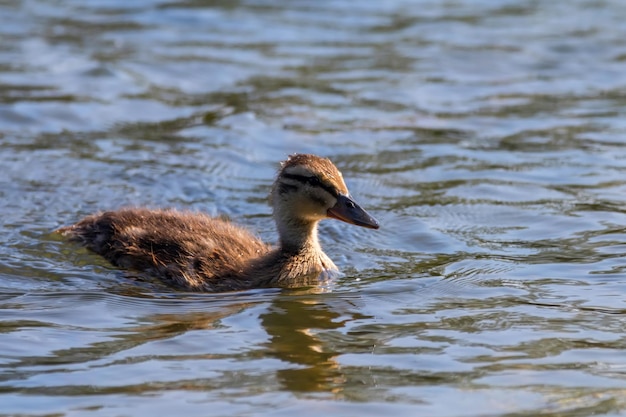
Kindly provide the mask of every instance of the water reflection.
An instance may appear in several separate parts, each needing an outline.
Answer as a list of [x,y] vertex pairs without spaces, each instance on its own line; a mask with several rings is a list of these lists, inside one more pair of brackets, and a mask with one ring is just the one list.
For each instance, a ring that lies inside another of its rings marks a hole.
[[349,319],[316,300],[297,297],[281,298],[274,301],[267,311],[259,317],[270,338],[267,344],[268,354],[281,360],[299,366],[278,370],[276,374],[284,389],[296,392],[332,392],[339,395],[340,387],[345,379],[335,360],[337,353],[333,351],[332,347],[325,344],[317,337],[317,333],[322,330],[343,328],[343,321]]

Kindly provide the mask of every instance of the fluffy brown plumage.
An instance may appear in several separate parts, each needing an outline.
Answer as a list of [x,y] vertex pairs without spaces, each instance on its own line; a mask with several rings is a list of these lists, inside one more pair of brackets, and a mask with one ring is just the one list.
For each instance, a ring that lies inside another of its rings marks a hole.
[[185,290],[214,292],[262,287],[294,287],[315,285],[319,279],[338,269],[323,252],[317,239],[317,222],[330,217],[368,228],[378,228],[378,223],[351,199],[341,174],[330,160],[313,155],[297,154],[282,163],[270,196],[274,216],[280,236],[278,247],[273,249],[245,229],[224,220],[199,213],[173,210],[152,210],[141,208],[132,208],[106,212],[88,216],[72,226],[61,228],[59,232],[79,242],[121,268],[142,271],[160,278],[166,283]]

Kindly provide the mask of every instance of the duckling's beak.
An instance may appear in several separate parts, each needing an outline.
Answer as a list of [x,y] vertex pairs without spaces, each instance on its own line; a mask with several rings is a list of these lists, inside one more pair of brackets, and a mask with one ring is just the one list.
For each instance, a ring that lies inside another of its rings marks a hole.
[[379,229],[379,223],[353,200],[350,196],[339,194],[336,205],[326,211],[329,218],[333,218],[352,224],[359,226],[375,229]]

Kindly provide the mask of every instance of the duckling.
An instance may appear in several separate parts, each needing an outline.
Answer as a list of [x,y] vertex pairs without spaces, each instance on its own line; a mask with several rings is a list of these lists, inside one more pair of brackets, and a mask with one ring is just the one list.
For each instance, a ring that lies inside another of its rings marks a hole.
[[320,220],[332,218],[366,228],[379,229],[379,223],[352,199],[340,172],[329,159],[309,154],[294,154],[282,163],[270,193],[270,201],[279,236],[278,245],[273,248],[245,229],[225,220],[194,212],[163,209],[130,208],[90,215],[73,225],[58,229],[59,233],[99,254],[118,267],[147,273],[176,288],[189,291],[217,292],[267,287],[301,287],[314,285],[338,272],[336,265],[323,251],[318,240],[317,227]]

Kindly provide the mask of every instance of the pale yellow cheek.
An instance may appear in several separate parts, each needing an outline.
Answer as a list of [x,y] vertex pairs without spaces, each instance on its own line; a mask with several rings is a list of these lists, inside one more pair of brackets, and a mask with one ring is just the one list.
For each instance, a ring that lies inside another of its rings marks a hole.
[[332,202],[325,202],[328,204],[322,204],[323,200],[317,202],[313,201],[307,199],[306,201],[298,201],[293,204],[292,209],[302,218],[310,220],[319,220],[327,217],[327,210],[335,204]]

